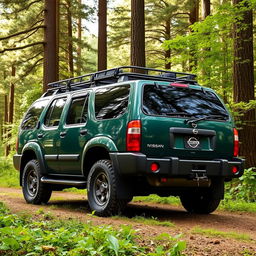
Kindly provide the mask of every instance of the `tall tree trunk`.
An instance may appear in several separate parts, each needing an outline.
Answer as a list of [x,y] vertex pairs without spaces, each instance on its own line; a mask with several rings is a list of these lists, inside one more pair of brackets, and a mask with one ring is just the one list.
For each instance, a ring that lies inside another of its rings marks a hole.
[[[145,56],[145,23],[144,4],[144,0],[131,0],[131,65],[136,66],[140,66],[145,67],[146,63]],[[139,72],[139,70],[136,71]]]
[[[81,74],[81,50],[82,34],[82,20],[80,16],[79,16],[78,20],[77,23],[78,21],[77,34],[78,41],[77,52],[77,75],[80,76]],[[81,0],[78,0],[79,5],[80,7],[82,3]]]
[[71,4],[70,0],[67,0],[67,11],[68,29],[68,56],[69,70],[70,76],[74,77],[74,72],[73,55],[73,48],[72,31],[72,17],[71,8]]
[[[8,95],[5,94],[4,97],[4,122],[5,127],[4,128],[4,136],[5,140],[7,138],[7,134],[8,130],[6,127],[7,124],[8,126]],[[5,146],[5,156],[8,156],[9,153],[8,148],[9,147]]]
[[[14,85],[12,82],[10,86],[9,103],[9,113],[8,120],[9,124],[13,124],[14,107]],[[16,69],[14,65],[12,65],[11,70],[11,74],[14,78],[15,77]]]
[[98,21],[99,19],[98,26],[98,70],[103,70],[107,69],[107,0],[98,0]]
[[210,0],[202,0],[202,17],[203,21],[207,16],[209,16],[211,12],[211,7],[210,9],[211,5]]
[[[14,85],[12,82],[10,85],[9,101],[8,116],[8,122],[7,122],[9,126],[13,124],[14,106]],[[11,127],[9,127],[6,129],[7,133],[7,139],[6,152],[6,156],[8,156],[10,152],[11,149],[10,144],[8,144],[10,140],[12,135],[11,132]],[[11,68],[11,73],[12,77],[15,77],[16,70],[14,65],[12,65]],[[7,105],[8,107],[8,104]]]
[[57,31],[58,27],[58,18],[57,16],[59,12],[58,10],[59,6],[59,1],[57,0],[45,0],[45,13],[44,18],[45,24],[44,41],[45,39],[44,50],[44,78],[43,91],[45,92],[48,88],[48,83],[58,80],[58,32],[60,31]]
[[[208,15],[209,17],[211,10],[211,5],[210,0],[202,0],[202,19],[205,20]],[[202,76],[207,79],[206,80],[205,85],[207,86],[210,82],[210,74],[209,67],[208,67],[204,65],[202,67]],[[203,48],[203,53],[207,56],[203,56],[202,60],[204,64],[206,58],[211,49],[210,47],[205,47],[207,48]],[[207,37],[209,34],[210,33],[207,33]]]
[[[234,60],[233,64],[234,94],[234,101],[237,102],[243,101],[248,102],[255,99],[254,93],[254,70],[253,47],[253,14],[251,9],[246,10],[242,11],[242,8],[249,6],[248,1],[237,0],[233,0],[233,4],[237,6],[239,13],[242,15],[237,21],[234,25]],[[241,119],[242,123],[241,128],[242,128],[239,134],[241,143],[240,155],[246,157],[246,167],[256,166],[256,121],[255,110],[249,110]]]
[[[196,22],[199,21],[199,0],[192,0],[191,3],[191,5],[189,17],[189,21],[190,25],[192,25]],[[191,47],[190,52],[189,67],[189,71],[192,71],[197,65],[197,60],[195,55],[196,47],[195,45]],[[192,29],[191,32],[193,32]]]
[[[166,50],[165,51],[165,69],[170,69],[171,67],[170,59],[171,55],[171,53],[170,49]],[[165,40],[170,40],[170,19],[167,19],[165,23]]]

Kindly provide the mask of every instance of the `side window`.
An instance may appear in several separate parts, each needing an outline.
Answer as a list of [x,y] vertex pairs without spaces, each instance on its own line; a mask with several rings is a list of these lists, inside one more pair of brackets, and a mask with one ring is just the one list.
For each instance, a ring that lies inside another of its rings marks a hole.
[[87,102],[88,96],[84,96],[86,97],[76,98],[74,98],[71,103],[67,117],[66,122],[66,124],[70,125],[71,124],[76,124],[85,123],[87,119],[88,101]]
[[60,121],[61,114],[66,101],[65,97],[60,99],[57,99],[52,102],[49,108],[45,118],[45,123],[44,121],[45,126],[50,127],[58,126]]
[[118,86],[120,87],[115,86],[115,87],[102,88],[97,90],[96,92],[95,99],[95,114],[96,118],[100,120],[105,119],[109,119],[116,118],[124,114],[126,111],[128,104],[128,100],[129,96],[130,86]]
[[41,100],[33,104],[29,110],[28,111],[22,122],[21,127],[22,130],[26,130],[33,129],[36,127],[40,116],[43,110],[48,103],[49,101],[49,99],[44,99],[46,100]]

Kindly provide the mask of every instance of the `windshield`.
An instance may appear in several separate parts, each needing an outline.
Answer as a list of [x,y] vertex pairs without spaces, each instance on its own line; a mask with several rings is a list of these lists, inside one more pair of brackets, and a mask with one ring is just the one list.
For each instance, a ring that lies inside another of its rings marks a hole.
[[211,116],[212,117],[207,119],[227,120],[229,116],[224,106],[213,92],[208,91],[198,90],[187,88],[179,88],[167,85],[159,85],[155,84],[153,85],[145,85],[143,95],[143,113],[150,115],[164,116],[177,117],[185,117],[183,118],[194,117],[199,118],[207,116]]

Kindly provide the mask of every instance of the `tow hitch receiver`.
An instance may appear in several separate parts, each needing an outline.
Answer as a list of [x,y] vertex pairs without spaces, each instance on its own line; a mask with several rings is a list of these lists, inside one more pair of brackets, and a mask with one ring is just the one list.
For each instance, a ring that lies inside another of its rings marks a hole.
[[192,169],[191,172],[192,170],[192,174],[193,180],[197,182],[198,188],[200,185],[200,181],[209,181],[208,177],[206,175],[206,170]]

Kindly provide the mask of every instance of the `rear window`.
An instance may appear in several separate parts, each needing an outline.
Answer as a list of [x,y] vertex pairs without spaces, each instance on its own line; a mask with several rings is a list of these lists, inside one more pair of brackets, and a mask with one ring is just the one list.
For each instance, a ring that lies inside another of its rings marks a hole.
[[214,117],[215,115],[217,120],[227,120],[229,117],[227,112],[224,106],[213,92],[208,91],[198,90],[187,88],[179,88],[167,85],[144,85],[143,102],[143,113],[150,115],[162,116],[183,117],[187,117],[194,116],[198,118],[209,116],[213,116],[211,119],[215,119]]
[[21,129],[23,130],[27,130],[34,129],[37,125],[39,118],[43,110],[48,103],[49,101],[49,99],[44,99],[46,100],[41,100],[34,103],[30,108],[24,118],[21,125]]
[[128,104],[128,100],[129,96],[130,86],[115,86],[113,87],[107,87],[99,89],[96,91],[95,100],[95,114],[96,118],[100,120],[105,119],[110,119],[117,118],[124,114],[126,111]]

